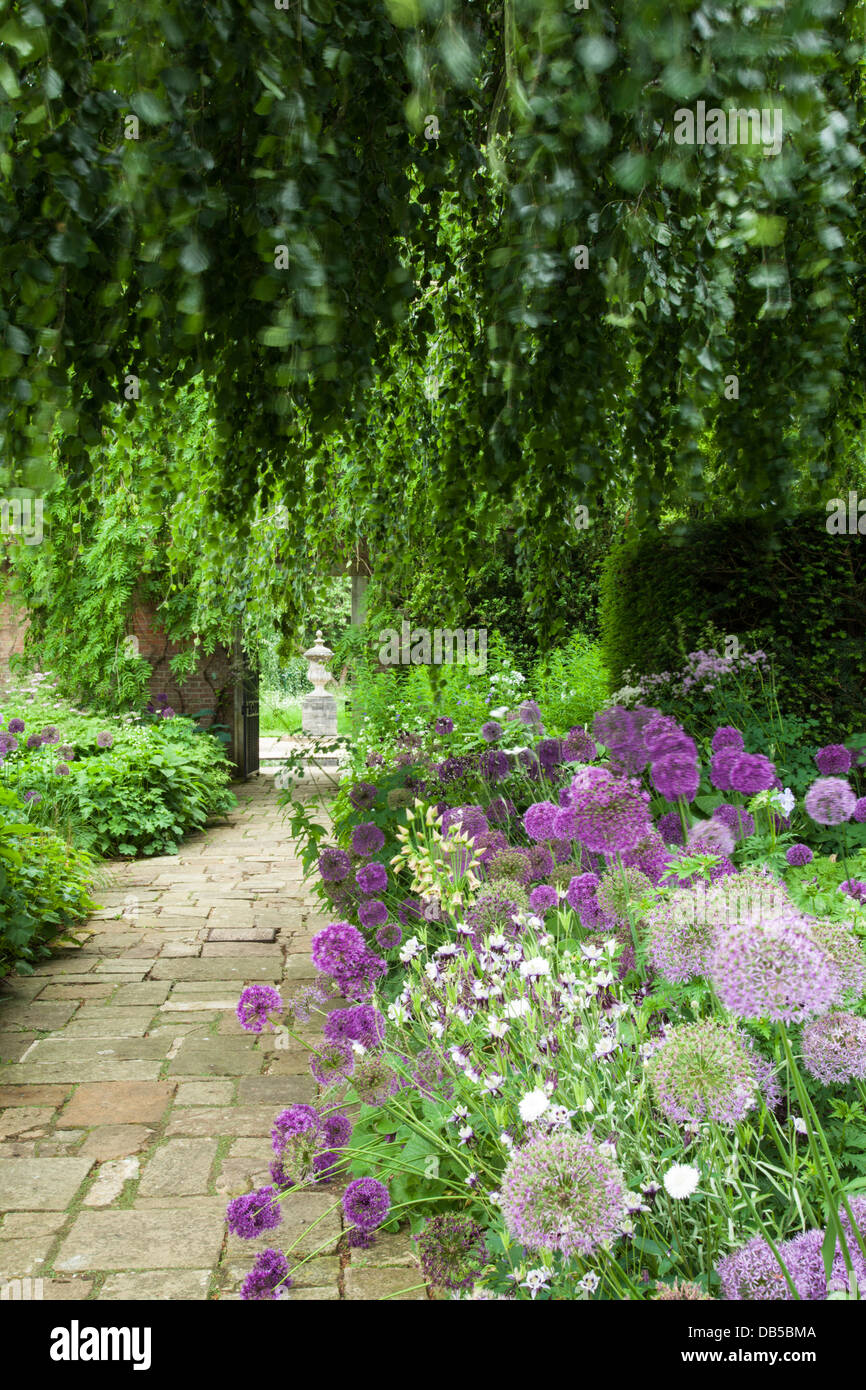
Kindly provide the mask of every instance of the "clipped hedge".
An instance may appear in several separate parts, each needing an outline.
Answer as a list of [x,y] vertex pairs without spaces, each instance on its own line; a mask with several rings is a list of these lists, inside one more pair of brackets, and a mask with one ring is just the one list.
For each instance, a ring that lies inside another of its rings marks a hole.
[[622,685],[625,670],[641,675],[680,668],[687,652],[707,646],[708,631],[737,636],[743,649],[762,648],[775,663],[780,703],[787,712],[818,718],[828,735],[862,726],[866,695],[866,541],[860,535],[829,534],[826,510],[808,510],[788,520],[769,516],[704,521],[622,541],[606,556],[601,576],[601,636],[603,655],[615,686]]

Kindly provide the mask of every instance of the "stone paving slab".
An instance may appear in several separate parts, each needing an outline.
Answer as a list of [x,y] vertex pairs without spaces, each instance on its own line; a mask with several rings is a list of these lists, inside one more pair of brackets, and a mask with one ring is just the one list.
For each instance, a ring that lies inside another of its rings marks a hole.
[[0,1158],[0,1211],[19,1211],[63,1210],[69,1205],[92,1167],[92,1158],[65,1157],[32,1159]]
[[224,1235],[224,1212],[220,1210],[202,1211],[182,1208],[163,1210],[116,1210],[83,1212],[78,1215],[54,1262],[54,1270],[67,1272],[210,1268],[217,1262]]

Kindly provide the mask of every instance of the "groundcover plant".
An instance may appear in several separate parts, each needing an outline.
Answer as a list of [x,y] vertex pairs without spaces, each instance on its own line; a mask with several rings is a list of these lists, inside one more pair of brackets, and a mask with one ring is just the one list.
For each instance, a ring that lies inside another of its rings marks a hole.
[[[479,729],[482,753],[442,757],[453,723],[443,715],[399,767],[377,766],[345,788],[333,844],[313,836],[319,885],[335,916],[312,940],[320,981],[283,998],[273,987],[250,985],[239,999],[238,1016],[245,1029],[322,1030],[309,1049],[317,1103],[291,1105],[273,1119],[271,1185],[232,1201],[226,1214],[231,1231],[247,1238],[276,1232],[243,1284],[244,1299],[276,1299],[291,1284],[297,1241],[278,1249],[281,1194],[306,1185],[338,1185],[350,1243],[364,1246],[409,1220],[427,1287],[450,1298],[608,1300],[849,1300],[861,1298],[866,1276],[866,976],[863,856],[846,839],[866,817],[856,750],[841,743],[813,750],[813,777],[802,798],[784,786],[772,759],[733,725],[720,725],[699,743],[677,720],[648,705],[614,704],[561,738],[546,737],[540,707],[530,697]],[[830,830],[839,838],[839,855],[815,857],[809,841]],[[505,729],[522,728],[522,747],[505,751]],[[303,1236],[307,1260],[316,1256],[313,1229]]]

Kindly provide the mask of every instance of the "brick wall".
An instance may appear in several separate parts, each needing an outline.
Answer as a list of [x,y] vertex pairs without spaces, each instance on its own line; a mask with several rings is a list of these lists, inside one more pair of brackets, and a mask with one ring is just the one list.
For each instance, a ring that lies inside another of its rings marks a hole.
[[16,610],[7,602],[1,602],[0,607],[0,685],[7,684],[10,674],[10,657],[21,653],[27,624],[26,614],[20,610]]

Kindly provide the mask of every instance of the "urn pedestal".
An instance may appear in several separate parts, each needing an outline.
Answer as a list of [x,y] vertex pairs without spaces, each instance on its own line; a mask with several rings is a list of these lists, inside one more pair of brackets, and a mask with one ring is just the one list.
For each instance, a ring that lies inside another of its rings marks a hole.
[[302,730],[304,734],[315,737],[337,737],[337,699],[325,689],[332,678],[326,666],[333,656],[333,652],[324,645],[322,631],[317,631],[315,645],[303,654],[309,665],[308,677],[315,690],[302,699]]

